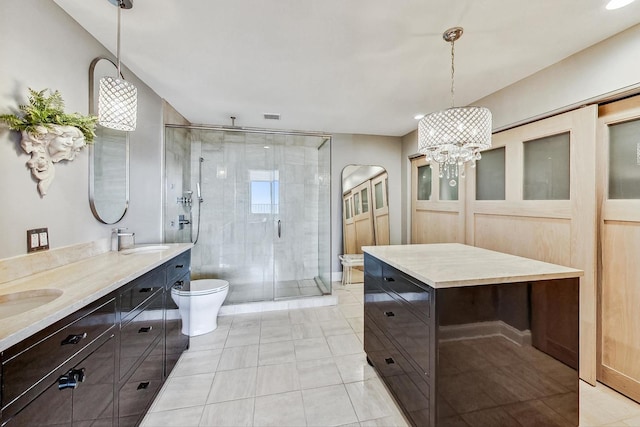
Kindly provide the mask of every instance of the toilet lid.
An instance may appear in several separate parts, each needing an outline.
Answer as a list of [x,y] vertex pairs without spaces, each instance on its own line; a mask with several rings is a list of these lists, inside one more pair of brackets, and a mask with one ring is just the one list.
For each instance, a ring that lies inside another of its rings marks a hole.
[[217,279],[202,279],[198,280],[190,281],[190,290],[180,290],[172,287],[172,293],[182,296],[197,295],[203,295],[215,293],[220,292],[227,290],[229,286],[229,282],[225,280]]

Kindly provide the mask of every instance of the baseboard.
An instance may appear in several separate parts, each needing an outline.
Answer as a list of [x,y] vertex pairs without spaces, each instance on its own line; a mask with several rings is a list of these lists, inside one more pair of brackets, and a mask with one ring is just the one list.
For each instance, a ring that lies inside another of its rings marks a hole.
[[502,321],[491,321],[487,322],[481,322],[457,325],[453,325],[443,326],[439,328],[439,341],[448,341],[488,337],[493,336],[501,336],[519,345],[531,345],[531,331],[527,330],[521,331]]
[[337,305],[339,298],[335,295],[325,295],[323,296],[299,298],[279,301],[270,301],[247,303],[223,305],[218,313],[222,316],[229,315],[263,312],[282,310],[296,309],[327,306]]

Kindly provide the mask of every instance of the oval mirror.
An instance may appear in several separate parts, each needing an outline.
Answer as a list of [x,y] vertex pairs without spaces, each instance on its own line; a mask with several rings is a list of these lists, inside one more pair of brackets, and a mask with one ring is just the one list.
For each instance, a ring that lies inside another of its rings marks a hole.
[[[91,210],[96,219],[105,224],[113,224],[119,222],[124,216],[127,210],[129,202],[129,136],[127,132],[110,129],[97,124],[95,133],[96,137],[93,144],[89,145],[89,199]],[[91,114],[97,114],[98,106],[99,81],[102,77],[117,74],[117,67],[112,61],[106,58],[98,57],[91,62],[89,73],[89,110]]]
[[390,236],[389,225],[388,186],[388,179],[386,170],[382,166],[368,165],[347,165],[342,172],[343,245],[345,254],[362,254],[362,246],[389,245]]

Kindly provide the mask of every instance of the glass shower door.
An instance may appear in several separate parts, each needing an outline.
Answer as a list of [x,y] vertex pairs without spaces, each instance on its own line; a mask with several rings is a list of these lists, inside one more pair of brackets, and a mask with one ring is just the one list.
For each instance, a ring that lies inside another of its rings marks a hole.
[[317,284],[319,273],[319,176],[318,172],[319,162],[319,154],[318,147],[323,141],[317,137],[294,135],[274,135],[274,153],[276,169],[280,172],[278,212],[275,216],[276,230],[274,241],[274,283],[275,299],[291,298],[303,296],[315,296],[323,294]]

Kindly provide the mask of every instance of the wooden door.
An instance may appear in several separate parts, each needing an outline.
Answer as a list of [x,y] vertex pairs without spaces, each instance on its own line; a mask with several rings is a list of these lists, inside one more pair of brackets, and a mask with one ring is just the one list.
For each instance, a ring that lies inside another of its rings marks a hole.
[[351,190],[343,195],[343,246],[345,254],[356,254],[356,233],[353,215],[353,196]]
[[599,110],[598,136],[599,148],[599,191],[602,202],[600,213],[601,260],[602,270],[600,291],[598,380],[640,402],[640,164],[640,96],[601,106]]
[[[597,249],[596,144],[597,106],[589,106],[497,133],[492,136],[492,151],[502,161],[484,163],[484,153],[475,170],[467,173],[466,244],[584,270],[580,286],[580,335],[579,362],[580,378],[592,384],[596,382],[596,283]],[[563,335],[561,328],[567,322],[548,320],[559,329],[551,334]],[[488,187],[500,186],[504,191],[486,191]],[[553,296],[547,302],[547,306],[553,307]],[[494,174],[500,163],[503,171]],[[536,313],[539,319],[545,313]],[[549,310],[550,314],[562,315]],[[491,163],[490,171],[485,167]],[[492,155],[487,153],[487,161]]]
[[390,245],[388,193],[388,176],[386,172],[371,179],[372,199],[372,206],[375,234],[375,245]]
[[439,178],[439,172],[438,165],[429,165],[423,156],[411,159],[412,180],[411,188],[412,194],[411,243],[464,243],[465,236],[464,197],[465,192],[464,185],[451,186],[448,181]]
[[373,223],[373,216],[371,212],[371,200],[370,181],[368,180],[352,189],[353,199],[353,217],[355,226],[356,244],[356,253],[362,254],[362,246],[370,246],[375,245],[375,235]]

